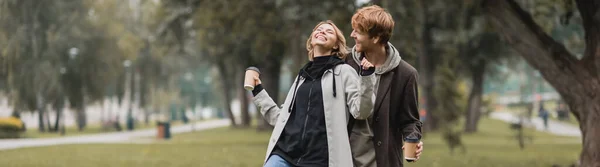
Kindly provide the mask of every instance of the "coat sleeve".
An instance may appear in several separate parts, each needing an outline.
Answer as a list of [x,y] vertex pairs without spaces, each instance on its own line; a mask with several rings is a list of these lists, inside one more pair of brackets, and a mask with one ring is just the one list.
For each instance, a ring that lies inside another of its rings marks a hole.
[[359,76],[356,72],[352,67],[348,65],[344,65],[341,72],[343,79],[344,88],[344,92],[346,100],[346,103],[351,115],[356,119],[363,120],[368,118],[372,114],[373,110],[373,103],[372,99],[374,94],[373,93],[373,83],[374,75],[364,76]]
[[419,109],[418,100],[418,83],[417,85],[418,75],[416,71],[408,76],[403,92],[403,100],[398,112],[396,120],[400,120],[398,123],[398,127],[402,133],[403,137],[408,137],[408,136],[421,138],[422,134],[421,129],[422,124],[420,121],[418,107]]
[[262,114],[264,118],[270,125],[275,126],[275,122],[276,123],[282,109],[278,106],[265,90],[263,88],[257,95],[253,97],[253,102],[258,108],[261,114]]

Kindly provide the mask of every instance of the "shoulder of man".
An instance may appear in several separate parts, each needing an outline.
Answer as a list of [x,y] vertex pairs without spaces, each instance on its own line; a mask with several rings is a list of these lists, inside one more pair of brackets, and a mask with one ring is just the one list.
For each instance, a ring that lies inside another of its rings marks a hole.
[[404,76],[418,76],[418,72],[416,68],[415,68],[404,60],[400,60],[400,62],[398,66],[396,68],[396,72],[401,75]]

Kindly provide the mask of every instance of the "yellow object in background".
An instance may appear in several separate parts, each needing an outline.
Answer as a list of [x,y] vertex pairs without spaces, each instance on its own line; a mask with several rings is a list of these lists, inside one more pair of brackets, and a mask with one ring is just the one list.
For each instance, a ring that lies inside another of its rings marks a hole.
[[0,129],[6,129],[21,130],[25,127],[23,127],[23,122],[19,118],[13,117],[2,117],[4,118],[0,118]]

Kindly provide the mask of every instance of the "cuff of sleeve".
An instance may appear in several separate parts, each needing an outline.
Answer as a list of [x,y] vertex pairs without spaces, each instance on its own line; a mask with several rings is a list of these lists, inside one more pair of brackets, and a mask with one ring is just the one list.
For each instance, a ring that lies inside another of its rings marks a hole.
[[257,95],[264,89],[260,83],[258,86],[257,84],[253,90],[252,89],[253,96],[256,96]]
[[363,76],[367,76],[372,75],[375,71],[375,67],[370,67],[369,69],[365,70],[361,68],[360,69],[360,75]]

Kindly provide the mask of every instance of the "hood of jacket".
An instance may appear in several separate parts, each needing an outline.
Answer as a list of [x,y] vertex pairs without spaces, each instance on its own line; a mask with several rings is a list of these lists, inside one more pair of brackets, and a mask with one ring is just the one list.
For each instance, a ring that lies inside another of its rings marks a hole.
[[[382,66],[375,68],[375,73],[380,75],[389,71],[395,68],[400,64],[401,58],[401,57],[398,51],[392,44],[388,42],[387,47],[386,45],[387,57],[385,62]],[[352,57],[357,64],[360,64],[361,60],[363,56],[361,52],[357,52],[355,47],[353,47],[352,50]]]

